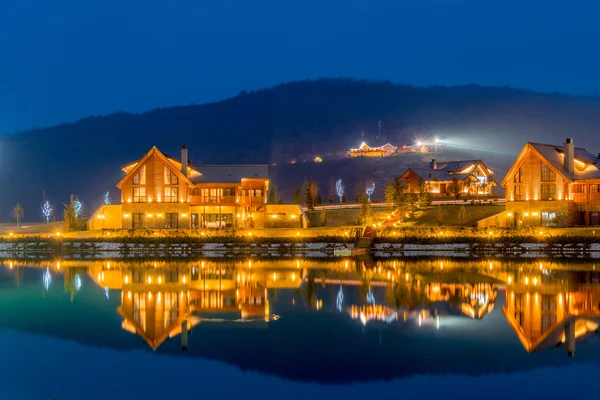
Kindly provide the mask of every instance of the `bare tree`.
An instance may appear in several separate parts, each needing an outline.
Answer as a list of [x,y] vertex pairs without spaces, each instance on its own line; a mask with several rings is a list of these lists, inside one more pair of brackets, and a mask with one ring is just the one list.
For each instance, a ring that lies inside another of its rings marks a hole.
[[17,221],[17,227],[21,226],[20,225],[21,219],[24,215],[24,209],[18,202],[11,212],[12,218],[15,218]]

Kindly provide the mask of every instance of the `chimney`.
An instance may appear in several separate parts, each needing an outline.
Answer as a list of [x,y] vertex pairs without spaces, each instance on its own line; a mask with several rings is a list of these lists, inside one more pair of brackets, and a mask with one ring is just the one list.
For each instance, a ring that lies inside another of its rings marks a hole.
[[188,152],[186,144],[182,145],[181,154],[181,171],[183,175],[187,177],[188,161]]
[[436,159],[432,159],[431,163],[430,164],[430,169],[437,169],[437,164]]
[[572,138],[567,138],[564,145],[564,168],[569,174],[573,174],[574,172],[574,143]]

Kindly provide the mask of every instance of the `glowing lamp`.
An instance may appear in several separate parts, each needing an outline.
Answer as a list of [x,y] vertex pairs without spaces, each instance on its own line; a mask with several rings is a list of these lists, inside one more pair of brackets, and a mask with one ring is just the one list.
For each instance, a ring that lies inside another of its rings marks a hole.
[[147,214],[147,217],[152,218],[153,216],[153,214]]
[[182,217],[186,217],[189,215],[187,213],[183,213],[182,216]]
[[59,237],[60,237],[60,232],[56,232],[56,236]]
[[508,214],[507,212],[507,216],[509,217],[512,217],[513,215],[513,214],[509,212]]
[[291,215],[290,216],[291,219],[296,219],[297,217],[297,215],[293,214]]
[[300,236],[300,232],[296,232],[296,235],[299,236]]
[[11,233],[10,231],[9,236],[12,237],[13,235],[12,231]]
[[157,214],[157,217],[162,217],[163,215],[164,214],[159,214],[161,213]]

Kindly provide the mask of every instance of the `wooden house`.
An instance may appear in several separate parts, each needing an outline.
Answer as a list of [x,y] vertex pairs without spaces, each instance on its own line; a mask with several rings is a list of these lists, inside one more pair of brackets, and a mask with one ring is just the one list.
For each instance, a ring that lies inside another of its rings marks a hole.
[[563,226],[590,225],[595,226],[599,225],[600,202],[600,169],[598,169],[598,155],[590,153],[583,148],[575,148],[573,139],[568,138],[563,145],[527,143],[502,182],[506,194],[507,220],[511,226],[529,225],[546,226]]
[[397,152],[397,148],[389,143],[381,146],[375,147],[370,147],[364,142],[357,148],[352,148],[348,150],[347,155],[349,157],[385,157]]
[[291,221],[300,228],[306,227],[306,219],[299,206],[269,205],[271,209],[267,210],[267,192],[269,188],[269,165],[214,165],[192,166],[189,161],[187,148],[183,145],[180,159],[166,155],[154,147],[143,157],[122,167],[125,175],[117,186],[121,191],[121,205],[103,205],[88,221],[88,229],[186,229],[261,228],[265,226],[266,215],[277,214],[283,219]]
[[427,185],[433,196],[453,196],[455,187],[462,195],[483,196],[487,196],[492,195],[496,182],[493,176],[494,172],[480,160],[437,162],[434,158],[430,164],[429,168],[410,168],[401,175],[400,179],[404,181],[408,192],[415,193],[420,191],[421,185]]

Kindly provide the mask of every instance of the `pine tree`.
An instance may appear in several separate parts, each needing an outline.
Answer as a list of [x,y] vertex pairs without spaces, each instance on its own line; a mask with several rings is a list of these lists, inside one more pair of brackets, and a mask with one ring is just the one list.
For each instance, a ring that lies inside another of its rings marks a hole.
[[323,202],[322,198],[320,194],[321,193],[317,193],[315,200],[315,204],[317,205],[321,205]]
[[66,231],[73,230],[77,230],[77,219],[75,211],[75,199],[72,193],[70,199],[70,204],[64,204],[64,227]]
[[460,184],[456,178],[453,178],[451,183],[448,189],[448,191],[450,195],[455,197],[455,199],[459,199],[461,195],[461,189]]
[[418,204],[417,204],[419,209],[426,209],[431,203],[431,198],[430,187],[429,185],[422,182],[420,186],[420,188],[418,196]]
[[298,205],[302,204],[301,189],[300,187],[297,187],[294,193],[294,199],[293,203]]
[[277,202],[277,196],[276,191],[274,187],[271,187],[270,191],[269,189],[268,201],[267,199],[268,204],[276,204]]
[[317,199],[318,191],[318,184],[310,176],[304,185],[305,187],[305,206],[309,208],[310,210],[314,210],[314,206]]
[[364,195],[362,196],[361,197],[361,204],[358,219],[358,223],[364,226],[369,226],[371,222],[371,205],[368,199],[368,196]]

